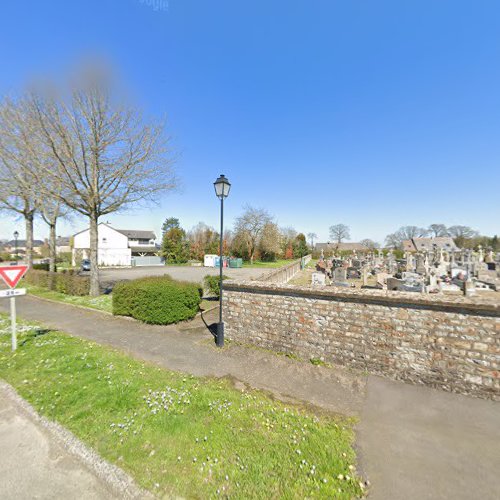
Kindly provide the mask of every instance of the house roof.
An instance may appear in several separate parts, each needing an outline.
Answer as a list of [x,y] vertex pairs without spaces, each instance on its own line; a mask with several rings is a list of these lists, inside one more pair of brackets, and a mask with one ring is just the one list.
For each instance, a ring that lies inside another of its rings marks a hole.
[[69,246],[70,244],[70,237],[58,237],[56,241],[56,245],[59,246]]
[[[156,236],[153,231],[141,230],[117,229],[106,223],[99,223],[99,225],[104,225],[113,230],[122,234],[126,236],[130,239],[146,239],[151,240],[151,239],[155,240]],[[89,230],[85,229],[73,235],[75,236]]]
[[455,243],[452,237],[435,237],[431,238],[423,237],[419,237],[417,238],[413,238],[410,240],[404,240],[403,245],[404,250],[409,251],[430,251],[436,249],[442,248],[444,250],[459,250]]
[[152,240],[156,239],[156,235],[153,231],[141,230],[116,229],[116,231],[120,232],[126,236],[130,239],[145,239]]
[[360,243],[343,243],[329,242],[327,243],[316,243],[315,248],[318,251],[325,250],[334,251],[338,250],[339,251],[354,251],[365,252],[370,250],[365,246]]
[[[44,245],[44,241],[40,240],[33,240],[33,246],[35,247],[42,246]],[[14,247],[16,246],[16,242],[15,240],[11,240],[4,244],[5,247]],[[20,247],[25,247],[26,245],[26,240],[22,240],[18,239],[17,242],[17,246]]]

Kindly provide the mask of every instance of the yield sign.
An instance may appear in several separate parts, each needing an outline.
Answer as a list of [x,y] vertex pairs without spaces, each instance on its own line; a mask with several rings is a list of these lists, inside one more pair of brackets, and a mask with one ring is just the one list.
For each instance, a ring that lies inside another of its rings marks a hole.
[[4,281],[10,288],[15,288],[19,281],[24,275],[28,269],[28,266],[18,265],[19,266],[0,267],[0,276]]

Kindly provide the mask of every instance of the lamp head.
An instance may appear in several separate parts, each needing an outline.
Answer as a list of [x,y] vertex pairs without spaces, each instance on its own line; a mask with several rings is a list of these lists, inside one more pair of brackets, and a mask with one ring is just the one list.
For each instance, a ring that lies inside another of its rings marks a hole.
[[225,176],[226,175],[221,174],[218,179],[214,182],[214,186],[216,194],[217,197],[221,199],[226,198],[229,194],[231,186],[230,182],[229,181]]

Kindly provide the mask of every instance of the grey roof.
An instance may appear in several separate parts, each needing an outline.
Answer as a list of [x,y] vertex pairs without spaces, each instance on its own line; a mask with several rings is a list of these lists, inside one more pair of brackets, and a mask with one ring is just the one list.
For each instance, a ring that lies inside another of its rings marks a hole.
[[59,246],[69,246],[70,244],[70,237],[58,237],[56,241],[56,245]]
[[154,232],[153,231],[141,230],[132,230],[118,229],[114,229],[117,231],[123,234],[129,238],[130,239],[142,239],[155,240],[156,236]]
[[326,250],[333,251],[337,250],[340,251],[354,251],[367,252],[371,250],[360,243],[354,243],[356,242],[351,243],[345,242],[340,243],[332,242],[326,243],[316,243],[315,247],[316,251]]
[[[33,240],[33,246],[35,246],[35,247],[44,245],[44,241],[40,240]],[[25,247],[26,245],[26,240],[19,240],[18,238],[17,242],[17,246],[20,247]],[[11,240],[6,243],[5,244],[6,247],[15,247],[16,243],[15,240]]]
[[405,240],[403,243],[403,248],[406,250],[415,251],[431,251],[437,248],[438,249],[442,248],[444,250],[459,250],[455,243],[452,237],[446,236],[448,237],[436,237],[432,238],[422,237],[416,237],[409,240]]

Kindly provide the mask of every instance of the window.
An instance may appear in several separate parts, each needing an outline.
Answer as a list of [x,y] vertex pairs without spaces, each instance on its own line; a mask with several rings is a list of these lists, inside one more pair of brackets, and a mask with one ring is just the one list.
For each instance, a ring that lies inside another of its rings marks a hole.
[[107,238],[103,237],[102,239],[102,243],[107,243]]

